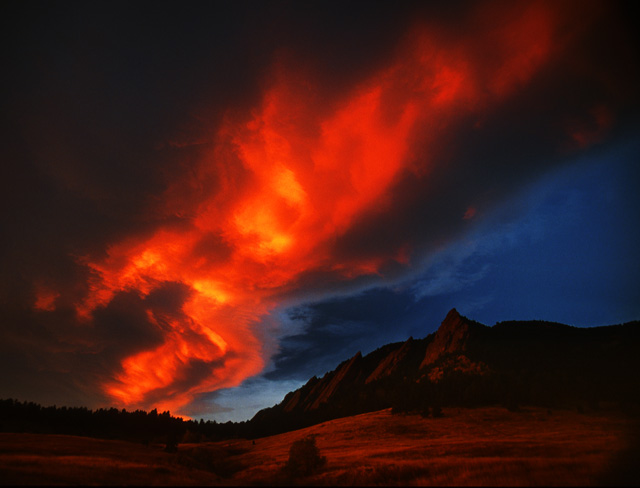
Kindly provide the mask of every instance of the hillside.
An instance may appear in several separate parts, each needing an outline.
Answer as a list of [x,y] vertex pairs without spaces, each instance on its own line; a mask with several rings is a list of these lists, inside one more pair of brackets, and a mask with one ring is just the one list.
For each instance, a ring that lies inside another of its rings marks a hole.
[[[95,440],[81,437],[25,434],[0,434],[0,484],[129,485],[330,485],[462,486],[581,486],[634,484],[638,443],[627,435],[639,429],[637,419],[609,412],[578,413],[574,411],[527,408],[515,413],[496,406],[475,409],[445,408],[443,418],[424,418],[418,415],[392,415],[389,409],[330,421],[303,429],[251,441],[242,439],[181,445],[177,453],[164,453],[161,445],[143,445],[120,441]],[[310,475],[292,478],[283,471],[293,442],[313,436],[320,452],[327,460],[326,465]]]

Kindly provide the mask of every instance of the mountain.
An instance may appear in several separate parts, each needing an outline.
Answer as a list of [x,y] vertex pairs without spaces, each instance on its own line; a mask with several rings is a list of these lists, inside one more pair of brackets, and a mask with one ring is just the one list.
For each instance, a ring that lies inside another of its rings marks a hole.
[[363,357],[360,352],[320,378],[314,376],[303,387],[287,394],[281,403],[258,412],[250,423],[257,435],[267,435],[308,426],[327,420],[393,407],[395,411],[435,412],[443,405],[473,406],[501,404],[511,409],[517,409],[519,405],[570,406],[597,408],[602,403],[612,403],[623,407],[640,405],[640,368],[640,322],[601,327],[581,328],[545,321],[518,321],[502,322],[489,327],[464,317],[452,308],[435,332],[422,339],[409,338],[406,342],[388,344]]

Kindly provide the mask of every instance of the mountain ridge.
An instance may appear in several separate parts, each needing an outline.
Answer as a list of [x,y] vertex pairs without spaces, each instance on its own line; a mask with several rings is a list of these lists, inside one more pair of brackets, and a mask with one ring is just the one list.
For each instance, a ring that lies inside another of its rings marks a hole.
[[554,405],[583,404],[596,405],[600,402],[612,401],[622,405],[630,404],[639,405],[640,380],[632,373],[640,368],[640,361],[635,353],[640,345],[640,322],[590,328],[583,328],[543,321],[516,321],[500,322],[490,327],[463,316],[455,308],[450,310],[436,331],[421,339],[410,337],[407,341],[387,344],[364,356],[359,352],[319,378],[315,376],[300,388],[287,394],[280,403],[260,411],[249,421],[259,433],[265,435],[299,428],[327,420],[392,407],[398,411],[426,411],[434,405],[503,405],[514,409],[520,404]]

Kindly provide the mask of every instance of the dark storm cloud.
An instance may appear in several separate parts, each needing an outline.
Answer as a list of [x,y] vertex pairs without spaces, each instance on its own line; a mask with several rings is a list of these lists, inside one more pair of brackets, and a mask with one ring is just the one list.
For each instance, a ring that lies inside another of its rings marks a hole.
[[146,313],[147,305],[146,300],[141,298],[135,291],[118,293],[109,303],[106,307],[96,309],[93,313],[93,323],[98,344],[107,350],[113,350],[118,360],[144,349],[150,349],[163,343],[163,335],[156,325],[150,322]]
[[86,339],[95,351],[95,360],[106,375],[119,372],[122,360],[137,353],[154,349],[164,343],[164,332],[171,329],[167,321],[183,315],[182,307],[190,292],[187,287],[179,283],[166,282],[145,297],[141,297],[136,291],[122,292],[115,295],[107,305],[93,311],[91,325],[81,324],[75,326],[87,328]]
[[385,343],[407,340],[406,332],[415,327],[416,337],[424,337],[431,331],[433,324],[425,323],[420,311],[416,306],[414,297],[410,290],[395,290],[377,288],[350,297],[329,299],[293,308],[288,311],[289,319],[299,328],[299,333],[285,337],[280,344],[280,351],[273,357],[273,369],[262,376],[270,380],[286,380],[290,379],[305,380],[312,376],[334,369],[336,365],[360,351],[365,354]]
[[[107,401],[102,392],[102,385],[121,369],[121,361],[131,355],[158,347],[163,341],[162,326],[166,319],[181,315],[181,308],[187,293],[182,284],[166,283],[143,299],[135,291],[118,293],[106,306],[94,310],[91,323],[79,322],[74,309],[61,307],[51,312],[43,312],[4,307],[2,321],[2,373],[0,383],[3,394],[29,399],[34,395],[61,404],[95,405]],[[150,309],[155,315],[155,323],[151,323],[147,313]],[[189,371],[194,372],[201,371],[202,367],[191,365]]]
[[22,398],[45,398],[52,403],[81,405],[92,404],[103,399],[95,385],[96,377],[102,368],[94,363],[96,350],[92,350],[92,343],[84,339],[82,330],[72,330],[77,326],[73,311],[58,310],[52,314],[43,315],[25,310],[11,312],[4,307],[2,319],[2,340],[0,344],[0,365],[2,373],[0,377],[0,387],[4,395]]

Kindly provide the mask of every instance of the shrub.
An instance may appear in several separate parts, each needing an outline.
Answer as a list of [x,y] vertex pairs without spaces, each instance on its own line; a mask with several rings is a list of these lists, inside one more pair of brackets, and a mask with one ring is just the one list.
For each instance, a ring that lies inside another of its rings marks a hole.
[[319,471],[327,462],[326,457],[320,455],[319,449],[317,448],[314,437],[306,437],[306,438],[295,441],[290,448],[288,461],[283,470],[291,477],[307,476]]
[[235,456],[233,451],[226,450],[218,446],[203,446],[201,445],[196,447],[183,449],[178,453],[177,461],[178,463],[191,469],[196,469],[208,471],[217,475],[223,478],[228,478],[244,468],[240,461]]
[[443,410],[439,404],[436,404],[431,407],[431,413],[433,418],[440,418],[444,416]]
[[165,452],[174,453],[178,451],[178,437],[175,433],[171,433],[167,435],[167,439],[166,444],[164,450]]
[[200,443],[202,439],[202,434],[200,433],[189,430],[187,430],[183,436],[181,442],[184,443]]

